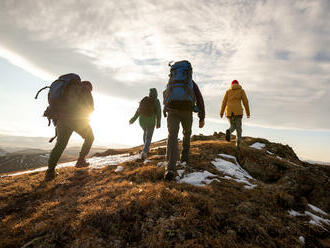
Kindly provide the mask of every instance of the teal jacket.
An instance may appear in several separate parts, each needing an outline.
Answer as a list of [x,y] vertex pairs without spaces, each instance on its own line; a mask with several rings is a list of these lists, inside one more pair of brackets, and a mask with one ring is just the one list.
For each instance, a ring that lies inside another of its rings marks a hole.
[[154,98],[155,99],[156,111],[152,116],[145,116],[140,114],[139,107],[137,110],[135,114],[131,119],[130,122],[131,124],[135,122],[138,117],[139,119],[139,123],[142,128],[156,127],[154,126],[160,127],[161,123],[161,106],[159,101],[157,97],[158,97],[158,94],[156,89],[155,88],[151,88],[149,91],[149,96]]

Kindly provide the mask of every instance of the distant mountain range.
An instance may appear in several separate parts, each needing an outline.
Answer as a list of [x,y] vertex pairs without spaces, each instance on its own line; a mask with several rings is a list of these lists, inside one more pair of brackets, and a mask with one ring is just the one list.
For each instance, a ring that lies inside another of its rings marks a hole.
[[[47,165],[48,160],[50,151],[38,149],[31,149],[28,148],[14,152],[9,153],[1,149],[0,154],[0,174],[3,173],[13,172],[20,171],[42,167]],[[66,162],[76,160],[79,154],[80,147],[70,147],[66,149],[61,157],[59,162]],[[90,156],[96,153],[100,153],[104,152],[107,148],[99,147],[92,147],[90,154]]]
[[[55,142],[51,143],[48,142],[49,138],[45,137],[32,137],[16,136],[4,135],[0,134],[0,173],[5,173],[19,171],[36,168],[42,167],[47,165],[49,154],[51,150],[55,144]],[[59,162],[66,162],[71,161],[77,159],[79,152],[81,148],[80,143],[82,142],[72,142],[73,147],[68,147],[61,158]],[[91,150],[90,155],[97,153],[103,152],[109,148],[98,146],[93,146]],[[117,144],[114,144],[110,146],[114,148],[119,147],[125,147]]]

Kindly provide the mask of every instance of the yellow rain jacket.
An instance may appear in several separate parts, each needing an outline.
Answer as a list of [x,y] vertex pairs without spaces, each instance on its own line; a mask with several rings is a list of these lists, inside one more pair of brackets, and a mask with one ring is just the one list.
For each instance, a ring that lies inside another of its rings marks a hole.
[[234,84],[227,90],[222,102],[222,105],[220,113],[221,117],[223,115],[225,110],[226,110],[226,117],[229,117],[233,115],[243,115],[243,109],[241,103],[242,101],[246,112],[246,116],[250,116],[250,113],[248,100],[244,90],[242,89],[241,85],[237,84]]

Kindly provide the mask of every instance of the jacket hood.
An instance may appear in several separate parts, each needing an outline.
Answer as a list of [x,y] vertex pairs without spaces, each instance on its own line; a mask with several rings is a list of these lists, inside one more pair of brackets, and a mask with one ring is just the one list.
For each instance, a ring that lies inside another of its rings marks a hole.
[[150,88],[149,92],[149,96],[155,98],[159,97],[158,96],[158,94],[156,88]]
[[243,88],[242,87],[242,86],[238,84],[234,84],[232,85],[231,85],[230,89],[234,90],[239,89]]

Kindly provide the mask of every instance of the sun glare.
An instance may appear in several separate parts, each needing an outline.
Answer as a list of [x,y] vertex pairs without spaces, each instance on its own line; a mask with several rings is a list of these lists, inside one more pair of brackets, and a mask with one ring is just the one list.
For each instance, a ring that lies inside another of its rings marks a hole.
[[134,114],[136,107],[137,103],[132,101],[127,100],[108,96],[103,94],[94,93],[95,111],[91,115],[91,125],[94,131],[94,134],[96,139],[96,143],[104,145],[118,144],[127,145],[136,145],[140,143],[140,133],[134,128],[129,127],[128,121]]

